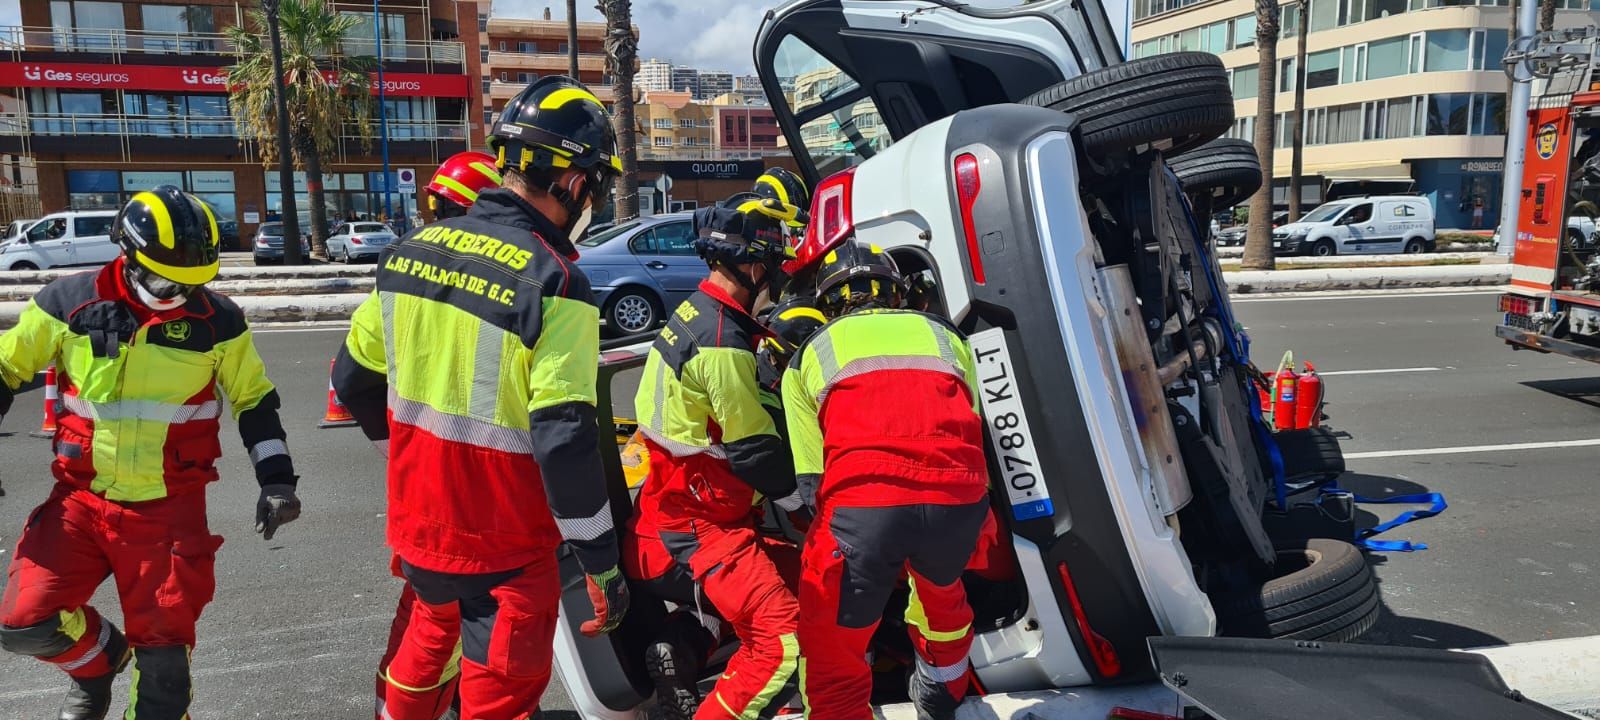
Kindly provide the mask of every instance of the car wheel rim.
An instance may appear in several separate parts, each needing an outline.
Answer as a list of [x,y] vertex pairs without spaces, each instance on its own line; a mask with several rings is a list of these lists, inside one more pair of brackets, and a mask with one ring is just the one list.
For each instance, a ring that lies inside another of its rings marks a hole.
[[653,320],[653,309],[647,300],[638,296],[628,296],[619,300],[614,308],[613,315],[619,328],[629,333],[640,332],[648,329]]

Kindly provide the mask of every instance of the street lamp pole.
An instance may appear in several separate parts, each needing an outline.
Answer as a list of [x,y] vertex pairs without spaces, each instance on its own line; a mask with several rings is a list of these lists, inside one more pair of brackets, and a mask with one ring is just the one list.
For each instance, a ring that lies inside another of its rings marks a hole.
[[268,21],[273,59],[274,85],[276,100],[281,206],[281,220],[283,227],[284,257],[286,264],[298,264],[302,262],[298,216],[295,200],[286,91],[283,74],[282,52],[279,28],[279,0],[263,0],[262,5]]
[[396,222],[393,214],[391,197],[393,181],[390,170],[389,141],[387,123],[387,113],[383,61],[382,31],[378,0],[373,0],[373,7],[379,93],[380,124],[385,216],[391,224]]

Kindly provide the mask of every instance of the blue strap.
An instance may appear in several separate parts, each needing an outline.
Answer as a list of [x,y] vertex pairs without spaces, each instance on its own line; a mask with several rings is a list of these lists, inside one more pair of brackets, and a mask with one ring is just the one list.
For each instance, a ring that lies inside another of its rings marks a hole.
[[[1369,528],[1358,531],[1354,542],[1365,549],[1380,552],[1409,552],[1428,549],[1428,545],[1407,540],[1376,540],[1372,538],[1396,527],[1415,521],[1435,516],[1447,509],[1448,505],[1441,492],[1430,492],[1379,498],[1374,498],[1352,494],[1352,499],[1358,504],[1405,504],[1428,505],[1428,508],[1407,511],[1388,521]],[[1340,491],[1336,483],[1330,483],[1321,490],[1326,493]]]

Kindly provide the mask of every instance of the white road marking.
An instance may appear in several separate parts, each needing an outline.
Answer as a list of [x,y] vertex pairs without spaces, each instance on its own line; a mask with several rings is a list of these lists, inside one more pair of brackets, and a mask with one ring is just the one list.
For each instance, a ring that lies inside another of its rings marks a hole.
[[350,325],[340,325],[336,326],[309,326],[301,327],[271,326],[260,329],[252,329],[252,335],[283,334],[317,332],[344,332],[350,329]]
[[1317,375],[1326,376],[1359,375],[1403,373],[1434,372],[1445,368],[1433,367],[1412,367],[1410,368],[1375,369],[1357,370],[1317,371]]
[[1499,452],[1561,448],[1600,446],[1600,438],[1591,439],[1504,444],[1397,450],[1375,451],[1344,454],[1344,459],[1374,459],[1381,458]]
[[1313,300],[1382,299],[1397,299],[1503,295],[1503,290],[1485,290],[1478,288],[1456,292],[1440,291],[1421,292],[1398,290],[1391,291],[1373,290],[1352,292],[1346,291],[1298,292],[1284,293],[1232,295],[1231,302],[1236,304],[1242,303],[1286,302]]

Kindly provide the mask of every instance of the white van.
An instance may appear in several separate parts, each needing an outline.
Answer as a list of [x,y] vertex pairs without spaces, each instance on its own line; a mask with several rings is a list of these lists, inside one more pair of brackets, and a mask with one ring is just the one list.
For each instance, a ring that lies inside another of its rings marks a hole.
[[100,265],[111,262],[121,253],[110,237],[110,231],[117,214],[116,210],[100,211],[66,211],[50,214],[36,222],[14,241],[0,248],[0,270],[31,270],[83,265]]
[[1273,245],[1276,255],[1307,254],[1317,256],[1360,253],[1419,253],[1433,250],[1435,246],[1435,218],[1431,203],[1425,198],[1417,196],[1375,196],[1343,199],[1321,205],[1297,221],[1275,228],[1273,232]]

